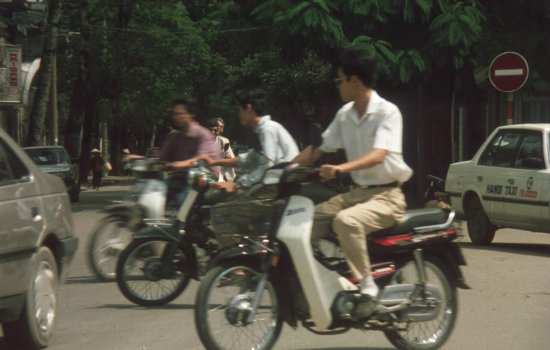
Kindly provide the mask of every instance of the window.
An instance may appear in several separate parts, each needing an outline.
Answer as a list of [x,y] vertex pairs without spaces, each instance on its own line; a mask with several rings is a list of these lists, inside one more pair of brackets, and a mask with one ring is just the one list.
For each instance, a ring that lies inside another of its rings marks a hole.
[[21,161],[9,146],[2,140],[0,140],[0,185],[22,180],[29,181],[29,172],[25,165]]
[[479,164],[482,165],[504,167],[515,167],[516,155],[517,147],[522,137],[522,133],[515,131],[503,131],[498,133],[482,154]]
[[516,159],[515,166],[517,168],[536,169],[540,169],[545,168],[545,163],[543,157],[542,138],[542,134],[539,132],[530,132],[525,134],[523,139]]
[[63,149],[59,148],[33,148],[29,149],[24,149],[31,158],[35,164],[40,165],[70,164],[70,162],[66,153]]

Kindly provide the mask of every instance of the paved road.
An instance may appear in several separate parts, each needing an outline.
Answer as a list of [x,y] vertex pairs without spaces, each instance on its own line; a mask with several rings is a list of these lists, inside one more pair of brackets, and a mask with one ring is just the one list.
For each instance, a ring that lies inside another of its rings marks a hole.
[[[457,350],[516,349],[545,350],[550,348],[550,280],[548,276],[550,265],[550,235],[512,230],[499,230],[492,246],[485,248],[474,247],[463,237],[461,245],[469,265],[462,270],[472,290],[459,290],[459,315],[455,330],[443,349]],[[198,283],[193,282],[182,296],[168,306],[156,308],[146,308],[134,306],[121,295],[114,283],[98,283],[85,264],[84,255],[89,233],[100,217],[96,210],[110,200],[122,197],[121,190],[127,189],[126,183],[117,181],[97,192],[83,191],[81,203],[74,205],[74,217],[81,244],[67,280],[61,291],[59,322],[49,350],[143,350],[202,349],[193,325],[193,303]],[[282,350],[294,349],[307,350],[378,350],[393,349],[381,333],[353,331],[339,336],[322,336],[314,335],[301,328],[294,330],[286,325],[275,349]],[[0,349],[13,350],[8,348],[0,336]]]

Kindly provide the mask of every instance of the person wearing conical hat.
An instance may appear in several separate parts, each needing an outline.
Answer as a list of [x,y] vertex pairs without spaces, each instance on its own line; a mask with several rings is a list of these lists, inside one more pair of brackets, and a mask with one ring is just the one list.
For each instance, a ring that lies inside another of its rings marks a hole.
[[101,151],[95,147],[91,152],[92,156],[91,161],[91,166],[90,168],[92,172],[92,188],[98,191],[101,184],[101,182],[105,160],[101,156]]

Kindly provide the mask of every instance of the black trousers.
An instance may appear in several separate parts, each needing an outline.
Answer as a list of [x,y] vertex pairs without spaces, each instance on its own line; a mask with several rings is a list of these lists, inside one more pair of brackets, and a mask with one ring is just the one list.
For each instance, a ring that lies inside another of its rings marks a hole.
[[101,184],[102,175],[102,171],[98,171],[100,172],[92,172],[92,184],[93,188],[99,188]]

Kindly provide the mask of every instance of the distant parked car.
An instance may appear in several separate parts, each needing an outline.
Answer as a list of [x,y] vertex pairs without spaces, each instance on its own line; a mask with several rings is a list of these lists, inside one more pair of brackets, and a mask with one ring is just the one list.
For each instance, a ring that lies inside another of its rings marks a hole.
[[71,214],[71,207],[65,186],[60,178],[40,171],[29,156],[0,128],[0,321],[7,344],[14,344],[14,349],[41,348],[47,346],[52,335],[57,318],[57,308],[60,303],[58,291],[77,248],[78,238],[74,236],[74,226]]
[[490,244],[498,228],[513,228],[541,232],[550,232],[550,124],[524,124],[522,125],[510,125],[499,127],[491,134],[471,160],[452,164],[449,168],[446,180],[446,191],[450,194],[452,206],[457,213],[465,215],[470,239],[475,244]]
[[62,178],[66,186],[71,202],[79,202],[80,187],[79,167],[77,162],[72,162],[65,148],[61,146],[37,146],[35,147],[27,147],[23,148],[39,168],[44,172],[56,175]]

